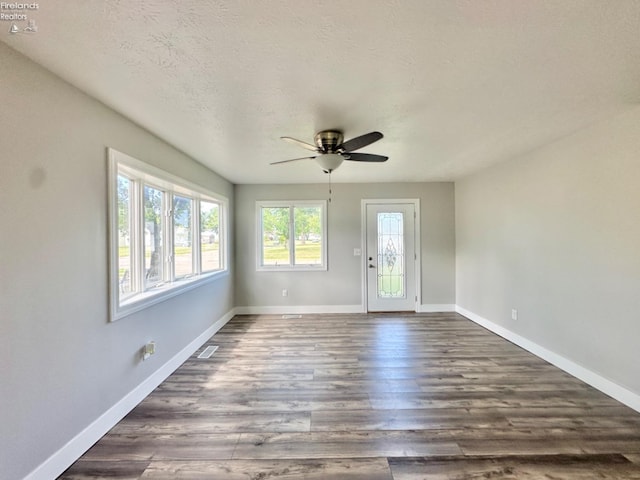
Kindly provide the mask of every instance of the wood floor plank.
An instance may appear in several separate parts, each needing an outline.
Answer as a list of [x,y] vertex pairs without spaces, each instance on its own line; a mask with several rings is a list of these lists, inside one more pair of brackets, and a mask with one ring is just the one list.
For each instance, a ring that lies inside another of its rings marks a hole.
[[242,434],[238,442],[233,459],[244,459],[285,458],[289,459],[312,458],[372,458],[409,455],[415,456],[450,455],[461,454],[461,449],[448,437],[443,440],[433,435],[428,435],[423,432],[393,431],[385,432],[373,431],[371,432],[323,432],[264,434]]
[[240,435],[236,433],[232,434],[190,434],[140,435],[122,435],[112,434],[105,437],[93,447],[82,458],[86,460],[107,460],[117,457],[126,461],[161,459],[203,459],[218,460],[231,459]]
[[[274,315],[236,316],[59,478],[85,480],[93,478],[136,479],[294,479],[387,480],[505,478],[546,479],[640,479],[640,415],[573,377],[455,313],[399,314],[310,314],[295,319]],[[210,359],[198,359],[196,354],[209,344],[219,347]]]
[[594,409],[589,407],[579,408],[548,408],[544,407],[510,409],[508,412],[504,409],[497,409],[496,414],[503,414],[511,425],[516,428],[539,427],[550,427],[567,428],[584,427],[618,429],[629,427],[640,430],[640,416],[627,413],[620,413],[620,409],[605,407]]
[[265,412],[311,412],[319,410],[367,409],[371,408],[368,395],[364,393],[360,394],[354,393],[342,393],[316,391],[312,392],[286,392],[268,393],[238,392],[231,393],[226,392],[215,397],[215,401],[211,401],[205,398],[200,399],[197,404],[190,408],[196,412],[252,412],[256,411]]
[[476,479],[551,480],[592,480],[596,478],[603,480],[640,480],[640,466],[632,464],[620,455],[561,455],[512,456],[493,458],[413,458],[390,458],[389,462],[394,480],[472,480]]
[[385,480],[393,480],[386,459],[345,459],[277,460],[239,460],[219,462],[176,462],[156,461],[152,462],[140,478],[146,480],[264,480],[268,479],[279,480]]
[[223,433],[268,431],[273,432],[299,432],[309,431],[311,421],[310,412],[281,412],[259,413],[230,413],[215,415],[183,415],[173,418],[168,415],[139,418],[137,411],[130,416],[126,418],[112,429],[111,433],[121,435],[138,435],[142,436],[177,433],[208,434]]
[[546,391],[540,392],[502,392],[502,395],[497,395],[493,392],[484,392],[472,391],[470,392],[454,392],[434,393],[424,392],[378,393],[369,395],[372,408],[377,409],[391,409],[448,408],[483,408],[548,407],[601,406],[611,406],[615,403],[607,397],[571,392],[565,395],[563,391],[553,392]]
[[626,454],[624,455],[627,459],[633,463],[640,465],[640,452],[636,454]]
[[499,457],[511,455],[534,455],[573,454],[577,455],[584,453],[578,440],[565,438],[559,439],[551,439],[529,438],[518,440],[512,438],[508,439],[483,439],[480,438],[472,440],[463,440],[458,443],[465,456],[492,456]]
[[68,470],[58,477],[58,480],[93,480],[98,479],[121,480],[138,480],[144,473],[150,463],[149,461],[131,461],[121,460],[115,461],[113,459],[101,461],[81,459],[73,464]]
[[378,430],[382,431],[393,430],[432,430],[468,428],[478,429],[483,428],[505,428],[509,426],[507,419],[502,415],[494,415],[485,413],[473,414],[466,409],[434,408],[433,409],[371,410],[366,410],[330,412],[320,411],[311,413],[311,431],[361,431]]
[[[241,388],[243,392],[250,392],[263,394],[277,393],[284,394],[288,392],[304,392],[308,393],[319,392],[324,393],[359,392],[363,394],[381,392],[417,392],[424,391],[424,387],[419,386],[415,380],[411,379],[387,380],[383,381],[375,380],[343,381],[339,380],[331,381],[316,380],[306,381],[264,381],[242,382],[231,381],[217,382],[214,388],[218,391],[237,391]],[[203,396],[202,392],[197,396]]]

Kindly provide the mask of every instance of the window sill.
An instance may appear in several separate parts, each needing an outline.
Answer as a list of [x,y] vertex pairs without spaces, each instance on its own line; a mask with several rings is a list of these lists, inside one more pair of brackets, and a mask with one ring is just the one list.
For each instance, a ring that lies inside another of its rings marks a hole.
[[228,275],[228,270],[223,270],[204,274],[194,277],[179,280],[152,289],[143,293],[137,294],[123,300],[111,313],[111,321],[115,321],[181,294],[211,282]]
[[297,271],[326,271],[328,270],[326,265],[320,265],[316,266],[308,265],[302,266],[258,266],[257,269],[258,272],[280,272],[284,271],[288,272]]

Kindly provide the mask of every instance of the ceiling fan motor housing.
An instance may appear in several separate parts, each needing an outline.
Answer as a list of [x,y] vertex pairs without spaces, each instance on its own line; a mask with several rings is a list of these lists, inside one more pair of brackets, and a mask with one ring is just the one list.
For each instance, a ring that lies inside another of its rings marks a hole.
[[336,152],[336,147],[342,144],[344,139],[342,132],[334,130],[325,130],[317,133],[316,134],[314,139],[317,146],[324,152],[333,153],[331,152]]

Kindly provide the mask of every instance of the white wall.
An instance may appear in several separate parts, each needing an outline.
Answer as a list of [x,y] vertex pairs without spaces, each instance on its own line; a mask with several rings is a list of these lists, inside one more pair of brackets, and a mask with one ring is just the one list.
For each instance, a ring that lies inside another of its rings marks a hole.
[[[512,332],[640,396],[640,358],[638,344],[640,330],[640,107],[625,114],[577,133],[519,159],[497,166],[455,183],[456,212],[457,302],[459,306]],[[511,308],[518,309],[518,321],[511,320]]]
[[[260,200],[283,200],[328,199],[328,184],[300,185],[236,185],[235,194],[237,235],[236,240],[236,306],[253,308],[259,311],[261,307],[274,307],[278,309],[295,306],[319,306],[338,311],[344,306],[356,308],[362,305],[361,266],[362,258],[353,256],[353,248],[361,248],[361,200],[376,198],[419,198],[421,211],[422,305],[453,305],[455,297],[455,277],[454,191],[452,183],[437,183],[367,184],[332,184],[332,200],[328,208],[328,245],[329,269],[325,272],[256,272],[256,218],[255,201]],[[282,288],[288,290],[288,297],[281,297]]]
[[[233,186],[155,137],[0,43],[0,270],[0,479],[22,479],[174,356],[233,307],[233,279],[230,275],[114,323],[109,323],[107,307],[107,173],[106,146],[110,146],[233,199]],[[157,354],[143,364],[139,359],[139,349],[152,338],[157,343]]]

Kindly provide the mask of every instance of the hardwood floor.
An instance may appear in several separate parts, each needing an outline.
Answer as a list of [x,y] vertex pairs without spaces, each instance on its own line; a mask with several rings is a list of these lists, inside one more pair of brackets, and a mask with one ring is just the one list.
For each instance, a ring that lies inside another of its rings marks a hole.
[[[640,414],[457,314],[306,315],[299,319],[286,319],[279,316],[237,316],[60,477],[64,479],[287,479],[387,480],[542,479],[640,479]],[[208,345],[220,345],[211,359],[195,358]]]

